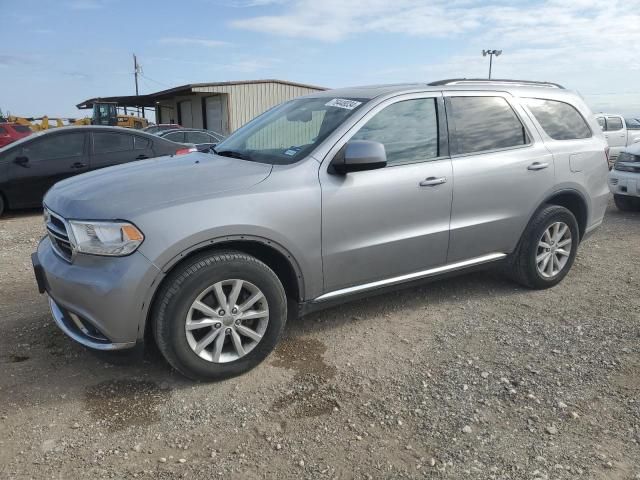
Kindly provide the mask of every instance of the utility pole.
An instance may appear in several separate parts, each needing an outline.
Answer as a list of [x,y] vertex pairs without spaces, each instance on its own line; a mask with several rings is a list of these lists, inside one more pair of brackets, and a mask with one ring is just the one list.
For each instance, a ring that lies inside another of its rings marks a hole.
[[[137,63],[137,58],[135,54],[133,54],[134,67],[135,89],[136,96],[138,96],[139,95],[138,76],[142,71],[142,70],[141,66]],[[145,118],[144,106],[142,109],[142,117]],[[138,117],[140,114],[140,110],[138,106],[137,108],[137,113]]]
[[502,50],[498,50],[492,49],[494,50],[482,50],[482,55],[486,57],[488,54],[490,58],[489,71],[488,79],[491,79],[492,69],[492,59],[495,54],[496,57],[502,54]]

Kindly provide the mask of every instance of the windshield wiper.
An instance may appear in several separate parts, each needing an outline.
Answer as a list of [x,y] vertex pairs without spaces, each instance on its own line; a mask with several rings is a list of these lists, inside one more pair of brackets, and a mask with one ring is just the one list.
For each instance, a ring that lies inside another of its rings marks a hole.
[[248,155],[238,151],[232,150],[223,150],[219,151],[214,148],[213,147],[213,152],[218,155],[221,156],[246,160],[252,160],[252,158]]

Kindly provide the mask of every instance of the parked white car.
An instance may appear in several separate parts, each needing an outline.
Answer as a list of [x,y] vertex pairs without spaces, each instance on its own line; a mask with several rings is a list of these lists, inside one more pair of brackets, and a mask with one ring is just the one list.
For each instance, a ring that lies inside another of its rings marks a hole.
[[640,142],[640,122],[634,118],[625,118],[620,115],[600,113],[596,114],[596,118],[605,135],[610,148],[609,155],[610,166],[614,163],[617,157],[626,147],[635,143]]
[[609,177],[608,182],[610,191],[614,194],[614,200],[618,208],[622,211],[627,211],[640,210],[640,142],[628,147],[619,154],[613,168],[609,173]]

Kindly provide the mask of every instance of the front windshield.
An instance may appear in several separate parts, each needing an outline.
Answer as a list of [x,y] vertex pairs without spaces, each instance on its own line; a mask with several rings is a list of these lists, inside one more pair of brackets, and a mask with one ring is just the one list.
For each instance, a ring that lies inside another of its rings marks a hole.
[[289,101],[270,110],[248,123],[215,147],[215,152],[220,155],[273,164],[290,164],[302,159],[366,102],[366,99],[320,97],[322,98],[303,98]]

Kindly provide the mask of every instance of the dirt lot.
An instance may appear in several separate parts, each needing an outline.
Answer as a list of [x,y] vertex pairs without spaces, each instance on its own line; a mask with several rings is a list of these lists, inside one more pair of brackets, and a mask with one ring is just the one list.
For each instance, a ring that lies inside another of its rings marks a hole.
[[611,206],[602,229],[582,246],[573,270],[561,285],[547,291],[527,291],[492,273],[476,273],[370,299],[312,315],[287,326],[286,340],[266,362],[245,376],[215,384],[194,384],[179,377],[154,354],[128,365],[111,365],[68,340],[50,321],[45,298],[37,294],[29,257],[42,233],[40,212],[18,213],[0,221],[0,478],[150,478],[156,479],[353,478],[640,479],[640,214],[621,214]]

